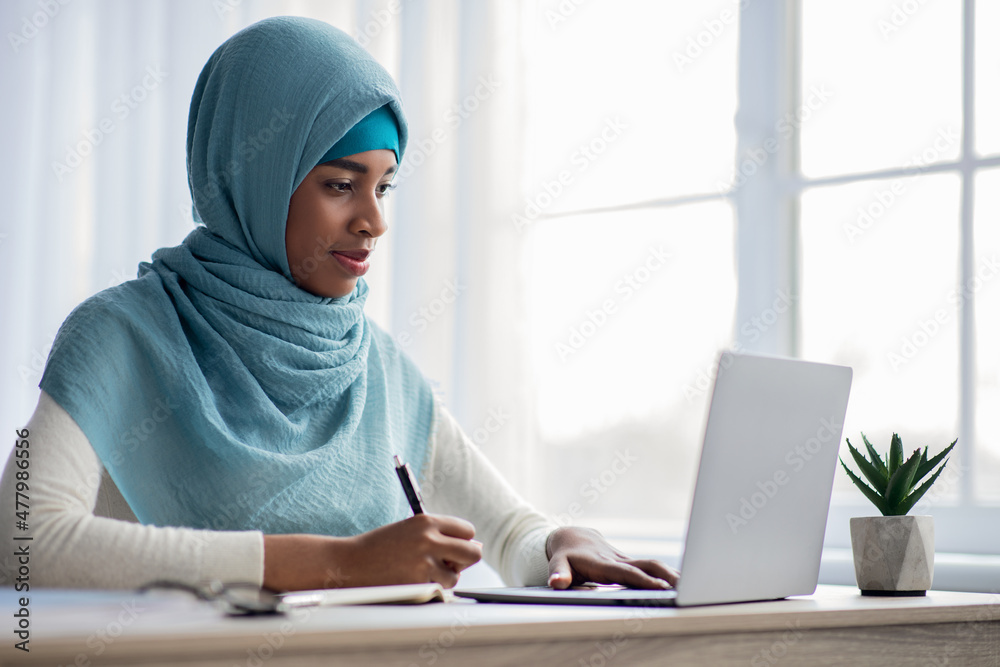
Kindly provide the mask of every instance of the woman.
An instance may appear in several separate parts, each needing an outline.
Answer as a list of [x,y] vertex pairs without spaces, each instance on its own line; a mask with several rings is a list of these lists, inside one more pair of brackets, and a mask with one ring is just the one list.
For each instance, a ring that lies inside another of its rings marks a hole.
[[[590,529],[556,528],[512,491],[438,403],[417,368],[362,311],[368,288],[362,279],[385,228],[381,204],[406,146],[407,132],[397,89],[385,71],[346,34],[319,21],[279,16],[253,25],[230,38],[212,55],[196,83],[188,123],[187,164],[197,228],[179,246],[158,250],[136,279],[99,293],[76,308],[59,331],[40,384],[43,393],[29,425],[35,584],[58,586],[135,587],[152,579],[248,581],[273,590],[425,582],[455,586],[460,572],[484,556],[509,583],[566,586],[580,581],[619,582],[638,587],[666,588],[678,575],[659,562],[627,560]],[[393,469],[392,455],[399,455],[422,474],[428,514],[411,517]],[[14,458],[4,472],[2,498],[14,504]]]

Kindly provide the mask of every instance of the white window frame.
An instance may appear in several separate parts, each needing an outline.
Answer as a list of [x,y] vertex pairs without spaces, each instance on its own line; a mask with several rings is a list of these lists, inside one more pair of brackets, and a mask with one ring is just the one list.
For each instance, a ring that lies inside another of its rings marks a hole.
[[[737,257],[739,284],[737,322],[742,322],[767,308],[780,288],[793,296],[791,317],[783,318],[755,341],[740,338],[738,326],[735,339],[744,349],[793,356],[800,354],[800,312],[797,307],[800,288],[799,198],[805,190],[857,182],[893,179],[925,173],[955,173],[961,180],[960,221],[960,273],[955,277],[962,285],[974,277],[973,207],[975,175],[982,169],[1000,165],[1000,156],[978,157],[974,149],[975,115],[975,0],[963,0],[962,127],[960,154],[956,160],[920,167],[903,167],[806,179],[799,170],[799,127],[793,126],[792,136],[739,188],[728,193],[735,208],[738,227]],[[801,17],[800,0],[778,0],[764,3],[750,3],[742,9],[740,16],[738,146],[737,167],[750,150],[758,149],[773,130],[775,120],[795,111],[801,103],[800,86]],[[1000,508],[976,502],[973,475],[961,475],[959,499],[952,505],[935,505],[937,551],[967,554],[1000,554],[1000,532],[983,530],[984,526],[1000,526]],[[965,445],[954,452],[952,465],[963,470],[975,470],[975,304],[974,297],[963,301],[959,319],[960,371],[959,441]],[[826,546],[833,549],[850,549],[849,517],[871,515],[871,506],[862,503],[833,505],[828,520]],[[998,559],[995,581],[1000,582],[1000,563]]]

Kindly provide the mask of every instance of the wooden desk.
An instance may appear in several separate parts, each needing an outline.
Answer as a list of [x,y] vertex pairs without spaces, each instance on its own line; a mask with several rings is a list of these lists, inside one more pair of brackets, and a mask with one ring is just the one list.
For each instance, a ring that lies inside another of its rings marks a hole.
[[[465,665],[562,665],[603,667],[607,665],[879,665],[1000,665],[1000,595],[930,592],[926,598],[862,598],[854,588],[822,586],[815,596],[772,602],[683,609],[616,608],[478,604],[469,602],[415,606],[354,607],[302,610],[289,617],[224,619],[216,609],[174,594],[154,600],[129,594],[35,592],[32,596],[30,653],[14,650],[10,632],[5,630],[0,659],[3,665],[139,665],[162,667],[178,665],[267,667],[338,665],[418,666]],[[8,590],[0,598],[8,626],[16,600]]]

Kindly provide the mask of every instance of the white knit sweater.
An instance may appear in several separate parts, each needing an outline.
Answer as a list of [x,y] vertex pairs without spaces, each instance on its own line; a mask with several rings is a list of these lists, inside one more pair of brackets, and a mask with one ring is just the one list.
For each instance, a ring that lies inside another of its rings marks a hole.
[[[157,578],[194,583],[209,580],[263,583],[263,533],[201,530],[139,524],[122,495],[102,466],[87,438],[69,414],[44,392],[27,427],[29,446],[28,531],[16,530],[15,513],[16,472],[14,451],[6,464],[0,486],[0,538],[8,545],[30,545],[30,584],[37,586],[77,588],[134,588]],[[463,432],[448,411],[436,401],[423,493],[428,512],[464,517],[476,526],[476,538],[484,543],[484,558],[510,585],[544,585],[548,575],[544,541],[555,525],[521,498]],[[11,585],[17,575],[17,561],[9,552],[0,559],[0,584]],[[31,541],[13,542],[13,535],[34,537]]]

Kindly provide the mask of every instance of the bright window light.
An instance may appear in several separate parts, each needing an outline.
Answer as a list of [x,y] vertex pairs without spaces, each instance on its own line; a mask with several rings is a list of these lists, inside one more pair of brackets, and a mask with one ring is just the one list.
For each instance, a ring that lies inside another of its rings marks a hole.
[[732,177],[735,146],[737,6],[732,0],[706,3],[658,3],[642,2],[586,3],[564,22],[552,24],[547,12],[559,2],[545,3],[536,16],[535,37],[530,46],[528,128],[529,172],[526,183],[529,193],[544,192],[542,184],[567,171],[573,183],[549,205],[542,207],[545,214],[698,193],[715,193]]
[[894,0],[847,0],[839,2],[802,2],[802,86],[804,95],[811,86],[825,86],[832,98],[801,129],[801,166],[804,176],[816,177],[954,160],[960,149],[961,111],[961,2],[900,3]]
[[[631,533],[675,534],[688,513],[711,382],[710,374],[718,348],[731,345],[736,294],[734,220],[731,204],[719,195],[731,184],[735,151],[737,4],[727,1],[695,4],[632,2],[583,4],[565,22],[550,22],[556,3],[543,3],[536,16],[528,66],[528,124],[529,166],[525,190],[536,199],[538,218],[526,232],[530,362],[537,415],[538,461],[545,483],[533,495],[543,509],[562,519],[594,526],[610,520],[619,533],[627,516]],[[684,205],[677,199],[693,196],[708,200]]]
[[976,320],[976,380],[977,456],[975,470],[975,487],[981,500],[995,502],[1000,500],[1000,397],[1000,224],[1000,170],[995,169],[981,172],[976,180],[975,228],[976,258],[977,274],[965,292],[974,295]]
[[[801,208],[801,351],[803,357],[848,365],[855,370],[844,436],[859,446],[862,430],[879,449],[886,449],[893,432],[899,432],[907,449],[928,445],[934,450],[942,448],[958,435],[958,333],[959,313],[957,296],[959,181],[953,173],[874,181],[810,190],[803,194]],[[851,489],[848,479],[838,474],[838,488]]]
[[1000,153],[1000,123],[996,122],[1000,115],[1000,40],[996,39],[996,26],[1000,24],[1000,0],[979,0],[976,4],[976,62],[975,66],[976,82],[976,115],[980,120],[976,128],[976,147],[979,154],[984,155]]
[[[729,203],[716,202],[682,207],[570,217],[549,221],[534,230],[528,243],[531,359],[545,479],[545,510],[564,515],[576,502],[589,520],[603,516],[626,516],[658,523],[687,516],[716,352],[731,343],[735,297],[733,218]],[[608,230],[629,229],[626,242],[615,240]]]

